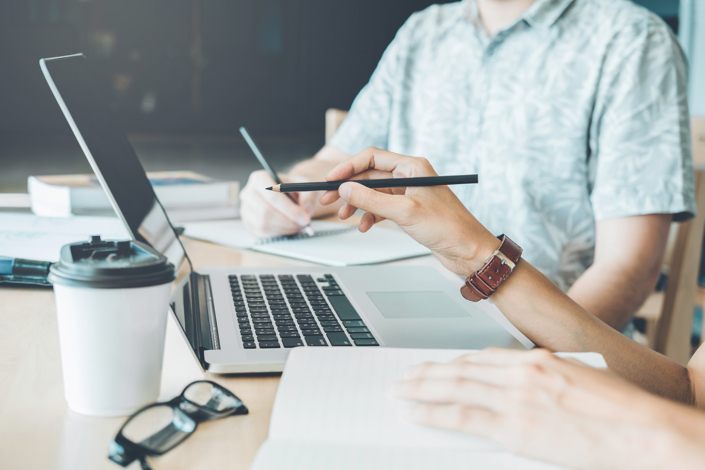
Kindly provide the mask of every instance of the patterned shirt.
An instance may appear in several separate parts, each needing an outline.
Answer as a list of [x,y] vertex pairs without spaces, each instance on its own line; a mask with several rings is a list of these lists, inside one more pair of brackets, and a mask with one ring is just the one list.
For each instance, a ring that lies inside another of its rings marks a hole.
[[480,184],[454,187],[455,192],[479,221],[496,234],[505,233],[524,248],[524,257],[566,291],[593,261],[596,220],[657,213],[674,214],[674,220],[686,220],[694,214],[694,175],[691,155],[685,56],[668,26],[655,15],[627,0],[538,0],[513,24],[490,38],[479,20],[474,0],[444,5],[434,5],[410,17],[387,48],[368,84],[362,89],[330,144],[352,156],[370,145],[402,154],[427,157],[440,175],[479,173]]

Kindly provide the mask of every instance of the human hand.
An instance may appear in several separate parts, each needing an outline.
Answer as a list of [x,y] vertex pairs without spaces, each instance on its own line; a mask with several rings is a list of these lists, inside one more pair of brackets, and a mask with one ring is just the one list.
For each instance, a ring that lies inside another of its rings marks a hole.
[[418,424],[464,432],[494,440],[513,453],[580,469],[615,468],[661,469],[666,468],[698,468],[705,460],[703,432],[705,428],[705,414],[649,394],[608,372],[592,368],[570,359],[560,359],[545,350],[522,351],[487,349],[481,352],[462,356],[447,364],[429,363],[419,365],[405,371],[403,380],[392,385],[391,394],[398,399],[415,402],[406,409],[405,419]]
[[[359,224],[359,231],[365,232],[378,222],[386,218],[395,222],[414,239],[431,249],[446,267],[456,273],[467,276],[479,269],[499,245],[499,241],[483,226],[471,214],[447,186],[393,188],[374,190],[355,183],[346,183],[341,185],[338,191],[330,191],[321,196],[320,201],[323,205],[331,204],[341,197],[347,202],[338,212],[341,219],[346,219],[352,216],[358,208],[366,211]],[[325,177],[329,180],[394,178],[436,176],[438,175],[426,159],[404,156],[374,148],[368,148],[359,154],[338,165]]]
[[[259,237],[270,237],[297,233],[310,224],[320,193],[310,192],[290,194],[298,201],[298,205],[282,194],[267,190],[265,188],[276,184],[265,170],[252,172],[247,184],[240,194],[240,215],[247,230]],[[280,179],[285,183],[307,181],[307,179],[291,175],[280,175]]]

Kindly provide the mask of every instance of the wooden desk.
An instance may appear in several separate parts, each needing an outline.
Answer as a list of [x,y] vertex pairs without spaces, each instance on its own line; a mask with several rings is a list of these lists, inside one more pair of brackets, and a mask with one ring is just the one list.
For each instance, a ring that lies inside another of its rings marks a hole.
[[[0,287],[0,467],[14,470],[25,469],[96,470],[121,468],[107,459],[107,447],[126,418],[89,418],[70,412],[64,399],[57,325],[53,291],[45,288],[18,287],[14,288]],[[267,437],[271,411],[279,380],[279,375],[259,376],[230,376],[202,374],[171,317],[169,317],[163,374],[161,399],[169,399],[179,394],[187,383],[205,377],[223,385],[238,395],[250,409],[250,414],[202,424],[192,437],[160,459],[152,459],[154,469],[188,470],[223,468],[248,469],[260,445]],[[258,266],[275,265],[304,265],[308,263],[296,260],[248,251],[231,249],[192,240],[184,241],[195,267],[222,265]],[[441,266],[435,258],[428,256],[398,262],[393,264],[419,264]]]

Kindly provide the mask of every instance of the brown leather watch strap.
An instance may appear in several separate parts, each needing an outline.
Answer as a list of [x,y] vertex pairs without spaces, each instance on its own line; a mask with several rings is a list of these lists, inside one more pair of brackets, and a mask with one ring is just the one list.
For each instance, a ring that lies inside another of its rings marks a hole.
[[505,235],[497,236],[501,241],[500,247],[495,252],[486,262],[484,266],[479,270],[471,275],[466,279],[465,284],[461,289],[461,293],[465,299],[475,302],[489,298],[497,289],[502,282],[509,276],[520,259],[523,249]]

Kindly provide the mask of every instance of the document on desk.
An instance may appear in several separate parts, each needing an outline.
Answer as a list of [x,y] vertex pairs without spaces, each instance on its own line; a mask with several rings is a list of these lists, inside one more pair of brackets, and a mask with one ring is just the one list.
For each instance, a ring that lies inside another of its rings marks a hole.
[[66,244],[84,240],[88,241],[91,235],[99,235],[106,239],[126,240],[130,238],[122,222],[116,217],[87,217],[83,216],[63,217],[41,217],[30,214],[0,213],[0,256],[4,256],[44,261],[58,261],[61,247]]
[[332,266],[344,266],[373,264],[426,255],[432,253],[400,230],[381,227],[374,227],[366,233],[360,233],[356,227],[335,222],[313,221],[310,226],[316,234],[312,237],[305,234],[267,239],[260,239],[250,234],[245,228],[241,220],[225,220],[221,221],[197,222],[184,224],[185,236],[230,247],[246,249]]
[[[446,362],[471,351],[376,348],[372,349],[356,348],[296,348],[291,352],[278,389],[271,420],[269,438],[258,451],[252,470],[304,469],[309,470],[339,469],[350,470],[402,469],[407,470],[437,468],[446,470],[470,468],[520,470],[557,470],[556,466],[512,455],[491,441],[456,432],[424,427],[404,422],[400,416],[402,403],[389,397],[387,391],[391,382],[400,378],[405,367],[428,361]],[[600,354],[566,354],[595,367],[607,367]]]

